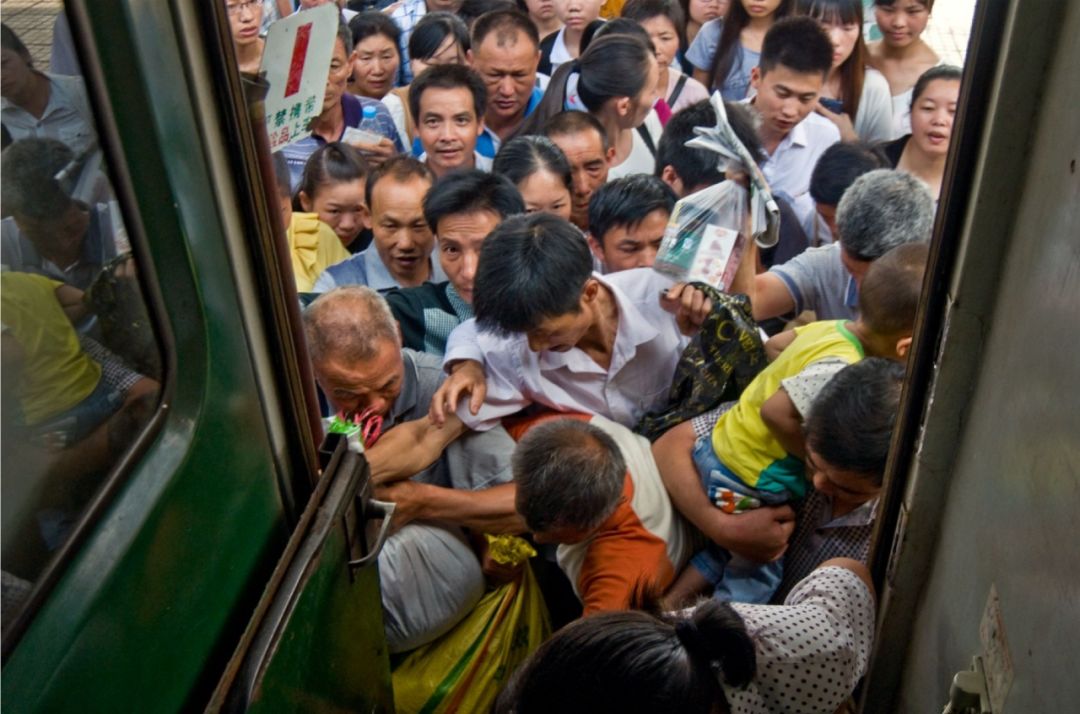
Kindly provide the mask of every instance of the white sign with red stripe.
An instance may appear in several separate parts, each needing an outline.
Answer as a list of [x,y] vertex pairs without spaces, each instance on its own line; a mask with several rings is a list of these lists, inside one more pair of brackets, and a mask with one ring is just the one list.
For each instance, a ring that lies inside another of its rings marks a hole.
[[308,123],[321,113],[331,59],[340,18],[336,4],[329,3],[309,10],[296,13],[273,23],[267,34],[261,68],[270,86],[265,102],[266,126],[272,151],[309,135]]

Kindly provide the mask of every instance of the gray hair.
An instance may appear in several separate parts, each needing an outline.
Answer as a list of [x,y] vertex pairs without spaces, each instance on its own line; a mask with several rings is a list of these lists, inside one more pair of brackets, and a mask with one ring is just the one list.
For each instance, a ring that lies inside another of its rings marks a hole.
[[517,509],[532,532],[541,532],[556,527],[568,527],[586,531],[600,525],[615,509],[621,496],[626,470],[625,461],[618,446],[609,435],[597,427],[577,419],[559,419],[533,427],[518,444],[512,457],[512,468],[517,489],[516,498]]
[[55,176],[72,162],[74,153],[67,145],[57,139],[33,137],[16,141],[4,150],[0,162],[0,185],[5,213],[20,214],[29,218],[42,219],[62,216],[72,201]]
[[309,305],[303,312],[303,322],[310,358],[314,365],[332,357],[342,357],[357,361],[369,360],[375,357],[381,342],[389,340],[395,344],[399,342],[398,325],[385,299],[374,290],[366,286],[351,285],[335,288],[322,295]]
[[898,245],[913,242],[925,242],[929,240],[933,225],[935,211],[934,200],[924,183],[908,173],[889,169],[878,169],[860,176],[844,193],[837,207],[836,221],[840,244],[854,258],[866,261],[874,260]]

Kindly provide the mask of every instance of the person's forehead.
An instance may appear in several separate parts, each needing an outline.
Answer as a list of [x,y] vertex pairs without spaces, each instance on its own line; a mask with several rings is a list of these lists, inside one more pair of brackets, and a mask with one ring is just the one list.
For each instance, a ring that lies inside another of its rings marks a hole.
[[440,239],[483,240],[502,219],[499,215],[491,211],[482,210],[447,214],[439,219],[436,231]]
[[392,50],[395,46],[393,39],[381,33],[377,33],[368,36],[359,41],[354,49],[359,52],[366,51],[381,51],[387,49]]
[[378,213],[390,210],[409,210],[422,213],[422,204],[423,198],[432,185],[427,179],[417,176],[412,176],[402,179],[389,174],[380,178],[372,188],[372,211]]
[[454,115],[463,112],[474,115],[474,105],[472,91],[468,87],[459,86],[450,88],[430,87],[423,91],[419,99],[419,107],[421,115],[437,113]]
[[762,82],[772,85],[782,85],[798,93],[819,91],[824,82],[823,74],[816,72],[800,72],[792,69],[782,64],[778,64],[762,74]]
[[581,161],[589,161],[594,156],[603,158],[603,144],[602,137],[594,127],[587,127],[574,132],[563,134],[555,134],[550,137],[553,143],[557,145],[569,159],[573,160],[572,154]]
[[539,49],[532,41],[527,34],[517,28],[501,28],[490,31],[473,50],[474,57],[481,62],[504,62],[510,59],[529,59],[536,55]]
[[334,388],[346,388],[352,391],[363,391],[380,388],[399,375],[402,362],[400,346],[388,340],[380,340],[375,355],[367,360],[355,360],[340,354],[330,354],[314,366],[321,378]]

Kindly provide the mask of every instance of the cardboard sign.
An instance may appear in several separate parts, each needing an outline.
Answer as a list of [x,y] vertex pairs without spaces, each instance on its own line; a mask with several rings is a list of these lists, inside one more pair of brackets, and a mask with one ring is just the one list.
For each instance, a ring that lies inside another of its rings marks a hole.
[[340,17],[336,4],[329,3],[309,10],[296,13],[273,23],[267,34],[260,71],[264,73],[270,88],[265,101],[266,125],[272,151],[310,135],[309,123],[322,112],[326,85]]

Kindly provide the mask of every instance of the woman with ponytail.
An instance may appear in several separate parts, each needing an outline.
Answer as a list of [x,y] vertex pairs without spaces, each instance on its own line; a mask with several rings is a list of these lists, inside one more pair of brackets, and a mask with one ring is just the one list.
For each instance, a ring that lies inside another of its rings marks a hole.
[[563,628],[537,650],[512,679],[496,705],[495,712],[521,714],[559,712],[563,714],[606,712],[678,712],[682,714],[730,713],[721,682],[740,688],[750,683],[756,668],[754,644],[739,616],[729,604],[712,600],[685,614],[663,614],[656,611],[627,611],[602,613],[581,619]]
[[578,59],[560,66],[553,76],[544,97],[522,130],[522,134],[541,133],[541,128],[550,117],[566,109],[587,111],[599,120],[606,131],[609,143],[616,150],[609,174],[609,180],[633,173],[654,173],[655,150],[662,128],[653,106],[659,98],[658,85],[659,70],[653,51],[642,39],[632,35],[614,34],[594,39]]
[[608,612],[586,617],[561,629],[535,651],[510,680],[494,707],[498,714],[531,714],[535,713],[592,714],[596,712],[705,714],[760,713],[795,710],[803,714],[833,714],[849,696],[867,668],[874,627],[874,596],[869,572],[863,563],[845,557],[827,561],[793,588],[783,605],[750,605],[707,600],[695,607],[673,613],[661,613],[654,598],[643,596],[646,611]]

